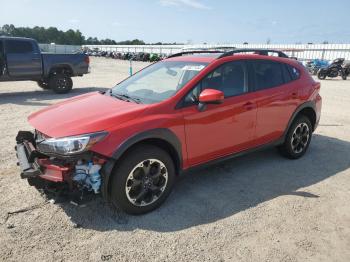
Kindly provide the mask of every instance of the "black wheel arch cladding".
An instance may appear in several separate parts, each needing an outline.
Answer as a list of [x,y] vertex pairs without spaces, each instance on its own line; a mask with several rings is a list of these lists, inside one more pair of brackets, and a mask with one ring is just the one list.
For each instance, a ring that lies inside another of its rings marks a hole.
[[316,118],[316,106],[314,101],[309,101],[307,102],[306,102],[297,107],[297,108],[292,115],[284,132],[283,137],[283,141],[284,141],[287,135],[288,131],[296,118],[301,114],[305,115],[305,116],[309,118],[311,117],[303,112],[307,112],[307,110],[312,110],[313,114],[315,115],[315,119],[309,119],[312,125],[313,131],[315,130]]
[[153,129],[142,132],[130,137],[116,148],[111,158],[106,163],[101,171],[103,179],[101,190],[104,198],[109,201],[109,189],[110,179],[114,166],[118,164],[118,160],[130,149],[139,144],[146,143],[152,144],[158,146],[168,152],[171,158],[173,159],[176,172],[177,175],[181,172],[183,159],[182,158],[182,146],[180,141],[176,135],[170,130],[166,128],[156,128],[158,129]]

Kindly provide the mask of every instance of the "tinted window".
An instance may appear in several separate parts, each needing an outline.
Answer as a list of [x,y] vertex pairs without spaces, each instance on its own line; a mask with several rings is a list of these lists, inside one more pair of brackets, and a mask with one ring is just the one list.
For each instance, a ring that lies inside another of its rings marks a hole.
[[281,64],[282,68],[283,76],[285,83],[291,82],[293,80],[286,64]]
[[292,66],[288,65],[286,65],[288,69],[288,71],[289,71],[292,78],[292,80],[296,80],[300,78],[300,71],[296,68]]
[[18,54],[29,53],[33,52],[33,50],[32,43],[28,41],[9,40],[8,40],[6,42],[6,51],[7,53]]
[[185,105],[193,104],[194,102],[198,101],[198,98],[201,91],[208,88],[215,89],[222,91],[226,97],[235,96],[247,92],[246,75],[246,67],[244,62],[240,61],[233,61],[225,64],[219,67],[212,72],[207,75],[200,83],[196,85],[185,98]]
[[257,90],[261,90],[278,86],[284,84],[283,69],[281,64],[276,62],[264,60],[258,60],[253,62],[253,70],[255,77],[255,89]]

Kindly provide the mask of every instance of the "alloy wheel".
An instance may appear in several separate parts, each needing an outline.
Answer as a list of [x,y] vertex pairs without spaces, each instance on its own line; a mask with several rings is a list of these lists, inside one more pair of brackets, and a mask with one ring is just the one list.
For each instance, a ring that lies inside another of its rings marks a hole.
[[293,133],[291,141],[291,145],[292,149],[295,154],[299,154],[307,147],[310,136],[310,131],[308,125],[305,123],[300,123],[295,129]]
[[168,172],[166,167],[164,163],[157,159],[148,159],[141,162],[135,166],[129,174],[125,186],[126,196],[131,203],[136,206],[147,206],[153,203],[158,200],[163,193],[166,188],[168,181]]

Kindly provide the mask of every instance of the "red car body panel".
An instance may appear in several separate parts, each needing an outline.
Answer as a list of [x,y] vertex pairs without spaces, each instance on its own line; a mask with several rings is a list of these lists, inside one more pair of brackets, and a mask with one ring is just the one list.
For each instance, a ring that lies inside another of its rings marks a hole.
[[70,173],[71,169],[69,167],[59,166],[51,163],[49,160],[45,159],[38,159],[39,163],[43,170],[45,170],[43,175],[39,176],[42,178],[49,181],[54,182],[61,182],[65,181],[65,178],[70,175]]
[[123,102],[112,97],[103,95],[97,92],[87,94],[78,96],[73,98],[46,108],[30,115],[28,119],[31,125],[32,125],[46,135],[52,137],[64,137],[96,132],[106,130],[111,126],[116,126],[129,120],[136,118],[148,106],[139,104]]
[[[174,95],[168,99],[156,104],[146,105],[123,101],[98,93],[91,93],[73,98],[49,107],[31,115],[28,121],[39,131],[51,137],[62,137],[107,130],[108,136],[92,147],[91,151],[107,157],[112,157],[125,141],[136,135],[153,129],[162,128],[170,130],[181,141],[182,169],[184,169],[222,157],[266,144],[276,140],[282,137],[296,109],[305,102],[314,102],[318,122],[320,117],[321,101],[319,94],[320,85],[313,80],[299,63],[291,59],[254,55],[242,54],[218,59],[212,56],[187,56],[171,58],[166,60],[173,61],[207,62],[210,64]],[[259,91],[246,93],[242,95],[226,98],[222,104],[208,104],[205,111],[200,112],[196,105],[182,108],[175,108],[180,100],[204,77],[218,66],[226,62],[238,60],[256,60],[265,59],[289,64],[300,70],[301,74],[299,79],[284,85]]]
[[206,110],[202,112],[198,112],[197,105],[182,109],[183,116],[185,120],[186,139],[188,154],[188,162],[189,166],[196,165],[232,153],[239,152],[252,146],[252,141],[255,132],[256,112],[256,105],[250,106],[246,104],[255,94],[249,93],[244,95],[225,99],[224,103],[219,105],[208,105]]

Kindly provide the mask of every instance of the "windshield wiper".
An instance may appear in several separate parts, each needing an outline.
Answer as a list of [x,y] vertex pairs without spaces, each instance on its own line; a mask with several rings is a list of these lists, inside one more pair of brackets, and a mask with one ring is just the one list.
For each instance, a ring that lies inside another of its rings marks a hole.
[[137,98],[129,96],[130,95],[124,94],[113,93],[111,89],[110,91],[110,95],[124,101],[130,102],[131,101],[136,102],[134,103],[140,104],[141,102],[141,100]]

